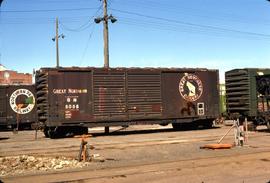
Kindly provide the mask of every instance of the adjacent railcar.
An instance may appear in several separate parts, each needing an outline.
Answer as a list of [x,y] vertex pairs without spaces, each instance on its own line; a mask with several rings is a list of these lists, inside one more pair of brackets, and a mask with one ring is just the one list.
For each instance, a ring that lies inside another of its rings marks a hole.
[[257,97],[258,96],[257,100],[258,110],[258,114],[256,118],[256,122],[257,124],[260,123],[265,124],[270,131],[270,74],[267,75],[263,75],[259,76],[256,77]]
[[1,129],[12,128],[30,128],[32,123],[36,122],[36,107],[35,102],[36,104],[35,95],[35,86],[33,85],[4,85],[0,86],[0,127]]
[[233,118],[245,117],[254,122],[255,125],[267,125],[270,130],[269,121],[269,114],[270,110],[269,105],[269,94],[266,92],[269,91],[269,79],[270,69],[248,68],[244,69],[237,69],[231,70],[225,73],[226,89],[226,102],[227,112],[230,117]]
[[44,132],[46,136],[52,138],[64,132],[70,132],[76,129],[82,133],[86,132],[88,127],[96,127],[123,126],[137,124],[167,124],[172,123],[173,127],[177,129],[188,124],[192,126],[203,125],[210,127],[213,120],[219,116],[218,70],[196,69],[181,68],[177,69],[157,68],[112,68],[108,69],[102,68],[42,68],[36,72],[37,109],[38,119],[40,123],[44,124]]

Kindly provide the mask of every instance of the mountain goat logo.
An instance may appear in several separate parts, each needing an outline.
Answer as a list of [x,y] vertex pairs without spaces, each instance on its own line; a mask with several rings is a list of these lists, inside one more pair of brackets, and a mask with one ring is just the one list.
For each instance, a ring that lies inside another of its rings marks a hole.
[[192,74],[185,73],[183,77],[181,79],[179,83],[179,91],[181,95],[184,99],[188,101],[193,102],[199,99],[201,96],[203,92],[203,86],[202,82],[196,75]]

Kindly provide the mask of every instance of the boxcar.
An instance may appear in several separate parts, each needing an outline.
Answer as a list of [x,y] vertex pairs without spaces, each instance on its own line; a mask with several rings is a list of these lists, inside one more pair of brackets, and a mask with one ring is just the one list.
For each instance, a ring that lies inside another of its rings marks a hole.
[[81,133],[85,133],[88,127],[96,127],[123,126],[137,124],[167,124],[172,123],[173,127],[177,129],[187,125],[192,126],[202,125],[210,127],[213,120],[219,116],[218,70],[196,69],[178,68],[180,69],[156,68],[78,68],[73,67],[71,68],[42,68],[36,72],[37,106],[38,121],[44,124],[44,132],[47,137],[54,137],[60,134],[75,131]]
[[29,128],[36,120],[35,90],[35,86],[33,85],[4,85],[0,86],[0,127],[1,129],[10,128]]
[[257,100],[258,110],[258,114],[256,120],[256,124],[261,123],[267,125],[267,126],[270,131],[270,74],[266,75],[264,75],[258,76],[256,78],[257,96],[258,96]]
[[255,125],[268,125],[270,129],[269,122],[269,92],[269,83],[270,85],[269,79],[270,69],[248,68],[243,69],[236,69],[229,71],[225,73],[226,89],[226,104],[228,115],[232,118],[245,117],[254,122]]

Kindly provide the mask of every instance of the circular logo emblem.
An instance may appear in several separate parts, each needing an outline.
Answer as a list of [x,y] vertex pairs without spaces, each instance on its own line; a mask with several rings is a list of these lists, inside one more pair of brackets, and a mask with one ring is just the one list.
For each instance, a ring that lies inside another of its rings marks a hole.
[[181,95],[184,99],[188,101],[193,102],[199,99],[201,96],[203,92],[203,86],[202,82],[197,76],[193,74],[189,74],[185,73],[185,74],[181,79],[179,83],[179,91]]
[[19,114],[26,114],[30,112],[31,112],[35,105],[35,98],[32,92],[27,89],[18,89],[11,94],[9,102],[10,102],[10,105],[13,111]]

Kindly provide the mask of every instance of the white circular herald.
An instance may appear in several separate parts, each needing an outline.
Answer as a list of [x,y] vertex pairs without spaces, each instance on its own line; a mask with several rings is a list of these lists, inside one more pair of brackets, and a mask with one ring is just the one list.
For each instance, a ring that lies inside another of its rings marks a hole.
[[185,73],[183,77],[181,79],[179,83],[179,91],[181,95],[186,101],[193,102],[199,99],[201,96],[203,92],[203,84],[199,77],[193,74],[191,74]]
[[[12,93],[9,100],[12,110],[18,114],[26,114],[32,111],[35,105],[35,98],[32,92],[27,89],[18,89]],[[20,99],[21,103],[17,103],[17,98]],[[22,97],[24,98],[19,98]]]

